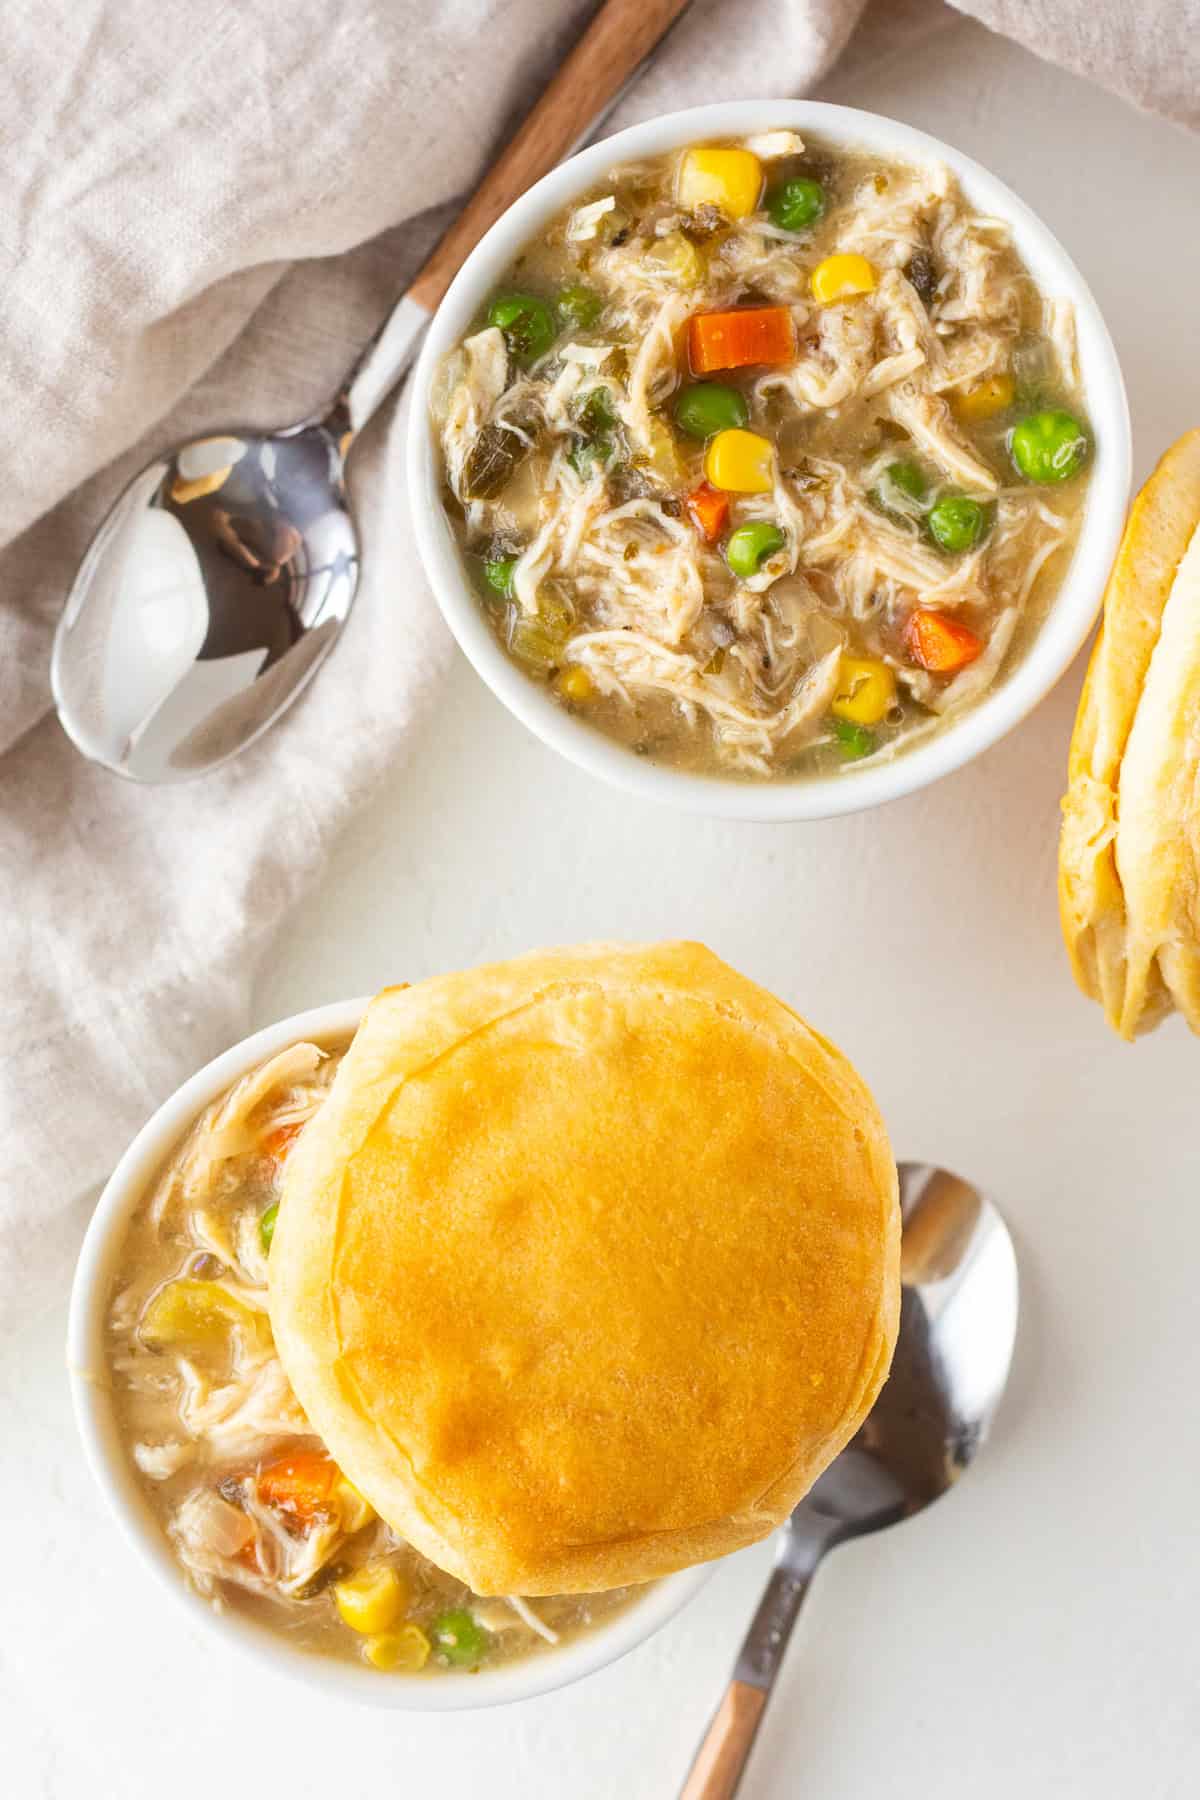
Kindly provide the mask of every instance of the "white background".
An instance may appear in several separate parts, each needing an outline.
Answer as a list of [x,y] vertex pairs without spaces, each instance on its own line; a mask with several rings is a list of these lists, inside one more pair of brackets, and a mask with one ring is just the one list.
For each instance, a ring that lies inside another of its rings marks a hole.
[[[1072,987],[1058,938],[1053,885],[1056,817],[1079,668],[1010,740],[937,789],[870,816],[796,828],[707,823],[664,813],[594,784],[531,741],[460,664],[412,760],[355,826],[285,937],[257,995],[258,1020],[554,940],[695,935],[797,1006],[850,1053],[878,1094],[900,1155],[944,1161],[986,1185],[1010,1217],[1023,1267],[1022,1335],[1009,1397],[986,1457],[952,1497],[914,1523],[835,1553],[808,1600],[743,1790],[744,1800],[1151,1799],[1200,1793],[1200,1435],[1196,1414],[1200,1049],[1176,1023],[1133,1048],[1118,1044]],[[497,1713],[434,1717],[369,1712],[329,1702],[221,1655],[141,1573],[101,1512],[73,1438],[62,1366],[65,1293],[1,1364],[0,1792],[14,1800],[239,1800],[427,1796],[434,1800],[670,1800],[717,1698],[770,1556],[764,1547],[726,1562],[688,1611],[639,1652],[574,1689]],[[1081,265],[1112,327],[1131,391],[1138,476],[1197,414],[1200,147],[961,21],[931,41],[838,74],[821,96],[890,113],[947,138],[992,167],[1035,205]]]

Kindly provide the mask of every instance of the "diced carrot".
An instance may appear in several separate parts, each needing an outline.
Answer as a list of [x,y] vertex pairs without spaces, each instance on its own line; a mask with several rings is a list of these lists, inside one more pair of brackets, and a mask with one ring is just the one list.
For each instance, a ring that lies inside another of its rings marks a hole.
[[336,1463],[324,1452],[300,1449],[292,1452],[260,1470],[256,1482],[258,1496],[263,1502],[276,1508],[302,1523],[307,1523],[332,1503],[333,1490],[340,1473]]
[[704,481],[689,493],[685,503],[693,522],[708,543],[714,543],[721,535],[728,520],[730,504],[728,495]]
[[300,1123],[280,1127],[264,1139],[264,1148],[267,1154],[279,1161],[285,1160],[303,1128]]
[[257,1573],[262,1571],[258,1555],[258,1540],[256,1536],[248,1540],[237,1552],[233,1560],[247,1569]]
[[755,364],[784,364],[793,360],[795,353],[795,330],[791,311],[785,307],[764,307],[695,314],[689,320],[689,357],[692,371],[697,374]]
[[948,614],[927,608],[916,608],[910,616],[903,634],[912,660],[928,671],[939,674],[955,673],[976,659],[984,648],[984,643],[973,631]]

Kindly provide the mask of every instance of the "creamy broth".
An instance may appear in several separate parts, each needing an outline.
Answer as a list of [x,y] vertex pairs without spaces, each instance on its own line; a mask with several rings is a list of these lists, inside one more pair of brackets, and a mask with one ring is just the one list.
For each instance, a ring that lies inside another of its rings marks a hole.
[[131,1221],[110,1305],[109,1360],[119,1425],[144,1493],[188,1582],[214,1604],[247,1612],[306,1649],[402,1672],[460,1673],[551,1650],[629,1605],[639,1589],[536,1599],[482,1599],[424,1558],[390,1530],[333,1464],[299,1408],[274,1348],[266,1310],[268,1251],[283,1168],[296,1138],[322,1104],[345,1048],[298,1044],[251,1073],[203,1114]]
[[565,707],[638,753],[679,767],[762,778],[851,770],[921,741],[968,710],[1021,657],[1062,580],[1081,525],[1091,447],[1079,385],[1071,306],[1038,290],[999,219],[977,216],[944,167],[908,165],[775,132],[733,144],[701,146],[621,167],[553,221],[516,261],[472,333],[444,362],[432,396],[450,514],[491,627],[509,655]]

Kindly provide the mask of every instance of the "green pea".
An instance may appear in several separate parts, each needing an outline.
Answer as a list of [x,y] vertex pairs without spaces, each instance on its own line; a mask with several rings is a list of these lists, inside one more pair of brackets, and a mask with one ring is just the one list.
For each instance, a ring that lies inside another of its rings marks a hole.
[[264,1253],[269,1253],[275,1230],[279,1209],[279,1202],[275,1201],[268,1206],[262,1214],[259,1221],[259,1230],[260,1240]]
[[483,567],[484,580],[489,588],[497,595],[506,598],[511,597],[513,590],[513,574],[518,558],[512,557],[485,560]]
[[731,533],[726,546],[726,559],[729,567],[734,574],[744,578],[754,575],[765,560],[785,545],[784,533],[775,525],[765,521],[755,521],[738,527]]
[[1084,428],[1074,416],[1062,409],[1049,409],[1034,413],[1020,420],[1012,429],[1009,442],[1010,455],[1018,471],[1028,480],[1040,484],[1056,484],[1066,481],[1079,472],[1088,454],[1088,439]]
[[475,1620],[467,1609],[450,1609],[441,1614],[433,1621],[429,1634],[435,1652],[454,1666],[476,1666],[485,1658],[490,1647],[490,1636]]
[[949,553],[959,553],[972,549],[982,538],[989,522],[988,511],[981,503],[963,495],[946,495],[935,503],[927,515],[926,522],[931,535],[940,548]]
[[501,329],[510,352],[520,366],[529,366],[545,354],[559,333],[551,308],[537,296],[518,292],[498,295],[492,302],[487,313],[487,325]]
[[748,405],[743,394],[736,388],[717,382],[700,382],[686,386],[677,397],[674,411],[677,424],[688,436],[704,440],[722,430],[745,427],[749,416]]
[[861,724],[835,717],[831,722],[833,734],[838,744],[843,761],[858,760],[872,754],[876,747],[876,739],[872,732]]
[[594,325],[603,307],[603,301],[595,291],[582,284],[571,284],[562,290],[557,297],[556,306],[560,318],[564,325],[580,329],[587,329]]
[[799,232],[815,224],[823,215],[826,205],[825,191],[820,182],[808,177],[795,177],[781,183],[767,195],[767,214],[778,228],[792,232]]

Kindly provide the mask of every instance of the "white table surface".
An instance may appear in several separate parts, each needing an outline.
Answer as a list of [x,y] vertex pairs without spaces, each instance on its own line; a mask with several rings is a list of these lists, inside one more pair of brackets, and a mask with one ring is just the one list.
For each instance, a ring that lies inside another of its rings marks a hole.
[[[1008,1402],[983,1462],[948,1500],[912,1524],[837,1552],[808,1600],[744,1787],[744,1800],[1010,1800],[1014,1793],[1065,1800],[1148,1800],[1199,1793],[1200,1439],[1196,1421],[1199,1049],[1175,1023],[1133,1049],[1117,1044],[1072,987],[1058,939],[1053,884],[1057,804],[1079,669],[1009,741],[936,789],[877,814],[814,826],[758,827],[679,818],[601,788],[528,739],[460,664],[412,761],[352,829],[259,984],[258,1018],[556,940],[695,935],[795,1004],[852,1055],[878,1094],[900,1154],[958,1165],[999,1198],[1015,1230],[1023,1272],[1022,1334]],[[726,1562],[686,1613],[630,1658],[572,1689],[510,1709],[452,1718],[375,1713],[325,1701],[221,1656],[142,1575],[104,1517],[76,1450],[63,1376],[64,1291],[0,1362],[0,1516],[6,1553],[0,1592],[0,1792],[14,1800],[132,1800],[484,1795],[494,1800],[670,1800],[717,1698],[770,1556],[764,1546]],[[827,83],[826,96],[907,118],[973,152],[1035,203],[1089,276],[1114,332],[1131,390],[1139,478],[1164,444],[1196,419],[1197,143],[961,22],[933,41]]]

